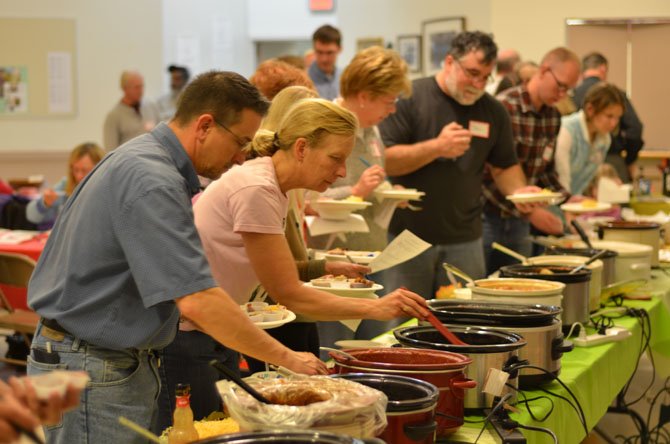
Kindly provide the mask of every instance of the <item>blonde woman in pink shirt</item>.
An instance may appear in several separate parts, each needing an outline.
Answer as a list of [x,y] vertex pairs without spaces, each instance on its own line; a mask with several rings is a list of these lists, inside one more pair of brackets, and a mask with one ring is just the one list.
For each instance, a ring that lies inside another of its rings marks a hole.
[[[322,192],[346,174],[346,160],[353,148],[358,122],[354,114],[338,105],[322,99],[304,99],[296,103],[281,121],[276,132],[259,129],[249,148],[256,158],[231,169],[208,187],[194,206],[195,222],[215,279],[239,304],[245,303],[258,284],[262,284],[274,301],[297,313],[319,320],[364,319],[390,320],[404,315],[424,319],[428,312],[425,301],[421,296],[404,289],[395,290],[385,297],[375,300],[345,298],[304,286],[298,277],[296,266],[284,234],[284,227],[288,205],[287,191],[300,188]],[[230,358],[230,353],[212,339],[196,330],[180,329],[174,343],[165,352],[164,365],[168,380],[191,384],[193,397],[206,396],[210,389],[213,393],[216,376],[208,382],[204,366],[213,357]],[[228,359],[227,365],[238,372],[236,359]]]

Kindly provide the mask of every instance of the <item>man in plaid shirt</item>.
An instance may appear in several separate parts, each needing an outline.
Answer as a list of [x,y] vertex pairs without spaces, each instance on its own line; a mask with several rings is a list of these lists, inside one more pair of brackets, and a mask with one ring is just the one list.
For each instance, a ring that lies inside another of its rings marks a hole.
[[[560,185],[554,165],[554,155],[561,116],[554,104],[566,96],[567,92],[576,85],[580,71],[580,63],[576,54],[566,48],[560,47],[552,50],[543,57],[540,68],[527,84],[508,89],[497,96],[510,115],[516,152],[520,163],[528,180],[528,184],[550,189],[569,195],[568,191]],[[482,188],[485,199],[484,212],[483,239],[488,273],[492,273],[504,265],[515,262],[515,260],[491,248],[491,242],[498,242],[526,256],[531,255],[531,244],[529,238],[531,224],[540,231],[549,234],[560,234],[564,231],[561,219],[543,207],[537,207],[531,213],[524,215],[501,193],[489,172],[485,176]]]

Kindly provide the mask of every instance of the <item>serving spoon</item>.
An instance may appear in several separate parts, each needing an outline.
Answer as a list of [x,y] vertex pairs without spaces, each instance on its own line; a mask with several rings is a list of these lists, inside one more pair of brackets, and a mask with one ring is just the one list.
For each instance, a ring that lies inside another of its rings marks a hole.
[[266,404],[275,404],[269,400],[262,395],[252,387],[244,381],[241,377],[219,362],[215,358],[208,363],[213,367],[221,373],[228,377],[232,381],[254,398],[259,401]]
[[339,354],[349,360],[356,360],[356,358],[352,355],[348,353],[338,349],[324,346],[320,346],[319,349],[321,350],[328,351],[332,353],[336,353]]
[[452,273],[465,280],[468,284],[472,284],[474,286],[476,285],[475,281],[467,274],[458,268],[451,264],[444,262],[443,261],[443,266],[446,271]]
[[580,271],[593,262],[603,256],[609,251],[605,250],[600,250],[599,252],[589,258],[588,260],[571,270],[568,274],[574,274]]
[[492,248],[497,250],[514,258],[518,260],[523,264],[527,264],[528,258],[515,251],[508,248],[494,241],[491,245]]
[[583,228],[577,221],[578,220],[573,219],[571,222],[572,226],[574,227],[577,232],[579,236],[589,249],[594,249],[594,247],[591,242],[588,236],[585,232]]

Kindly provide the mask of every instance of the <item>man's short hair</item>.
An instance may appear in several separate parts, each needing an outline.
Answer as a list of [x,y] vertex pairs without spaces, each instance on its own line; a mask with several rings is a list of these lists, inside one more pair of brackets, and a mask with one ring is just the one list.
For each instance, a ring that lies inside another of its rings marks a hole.
[[216,121],[224,125],[233,125],[241,121],[241,114],[244,109],[248,109],[263,116],[267,113],[270,103],[247,79],[237,73],[224,71],[209,71],[198,76],[184,88],[178,99],[177,108],[174,119],[178,125],[186,125],[203,114],[212,114]]
[[336,28],[330,25],[323,25],[317,29],[314,33],[312,37],[312,41],[313,43],[317,41],[328,44],[331,43],[335,43],[339,47],[341,47],[341,35],[340,31]]
[[169,73],[178,72],[179,72],[184,80],[186,84],[190,78],[190,74],[189,69],[183,66],[174,65],[170,65],[167,70]]
[[484,33],[480,31],[466,31],[459,34],[453,39],[451,47],[448,54],[457,60],[474,51],[482,51],[484,54],[484,58],[483,62],[486,64],[491,64],[496,58],[498,49],[491,34]]
[[598,52],[591,52],[585,56],[582,60],[582,71],[586,71],[586,70],[598,68],[603,65],[608,66],[608,61],[604,55]]

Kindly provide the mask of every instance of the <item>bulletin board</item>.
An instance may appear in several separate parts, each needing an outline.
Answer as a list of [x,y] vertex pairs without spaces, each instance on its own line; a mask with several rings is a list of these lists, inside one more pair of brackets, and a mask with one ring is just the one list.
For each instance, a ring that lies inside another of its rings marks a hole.
[[69,19],[0,18],[0,120],[51,117],[74,117],[77,111],[76,70],[76,20]]

